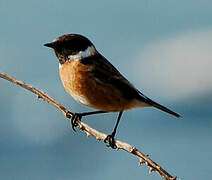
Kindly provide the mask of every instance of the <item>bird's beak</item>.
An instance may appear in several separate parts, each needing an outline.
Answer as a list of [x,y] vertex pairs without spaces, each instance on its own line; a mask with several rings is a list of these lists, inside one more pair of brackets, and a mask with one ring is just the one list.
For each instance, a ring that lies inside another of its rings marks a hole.
[[52,48],[55,48],[55,43],[53,42],[49,43],[44,44],[44,46]]

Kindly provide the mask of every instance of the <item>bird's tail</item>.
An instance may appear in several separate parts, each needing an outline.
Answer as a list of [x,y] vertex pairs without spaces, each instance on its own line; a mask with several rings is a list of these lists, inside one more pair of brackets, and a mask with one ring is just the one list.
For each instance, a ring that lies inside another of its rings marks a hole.
[[161,105],[152,100],[143,94],[139,91],[137,89],[138,94],[139,92],[139,97],[141,102],[144,102],[149,105],[159,109],[176,117],[178,118],[182,117],[180,115],[172,111],[164,106]]
[[149,102],[152,106],[161,110],[174,116],[178,118],[181,117],[180,115],[163,106],[151,100],[151,102]]

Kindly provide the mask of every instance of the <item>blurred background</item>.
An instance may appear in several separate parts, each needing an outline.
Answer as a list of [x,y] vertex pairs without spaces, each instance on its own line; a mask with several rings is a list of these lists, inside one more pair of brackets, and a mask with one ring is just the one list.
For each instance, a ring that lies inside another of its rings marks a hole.
[[[17,1],[7,0],[0,0],[0,70],[26,82],[46,92],[66,107],[75,112],[89,111],[90,109],[78,104],[66,93],[61,84],[58,72],[58,62],[52,50],[45,48],[43,44],[51,41],[60,35],[68,33],[79,33],[85,35],[95,44],[97,49],[114,65],[139,89],[147,96],[181,114],[184,118],[178,119],[153,108],[137,109],[125,112],[118,130],[117,138],[125,141],[135,146],[148,155],[171,174],[186,179],[211,179],[212,141],[212,68],[212,1],[206,0],[199,1],[185,0],[174,1],[166,0],[115,0],[100,1],[94,0],[86,1],[58,0],[34,1],[21,0]],[[0,78],[0,178],[7,180],[32,180],[43,179],[47,180],[90,179],[96,180],[117,179],[137,179],[154,180],[161,179],[159,175],[155,173],[149,175],[147,166],[138,167],[138,160],[130,155],[122,151],[117,152],[109,148],[102,142],[98,142],[93,138],[87,138],[84,133],[78,131],[74,133],[65,117],[55,108],[39,99],[33,94]],[[113,113],[82,118],[86,123],[106,133],[110,133],[113,128],[117,114]]]

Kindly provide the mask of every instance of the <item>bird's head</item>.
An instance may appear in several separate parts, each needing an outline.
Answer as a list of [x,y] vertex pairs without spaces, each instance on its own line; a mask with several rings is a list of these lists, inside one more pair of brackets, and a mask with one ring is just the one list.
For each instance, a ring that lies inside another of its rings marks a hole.
[[56,55],[59,60],[60,64],[64,64],[67,61],[71,60],[80,59],[91,56],[97,54],[97,52],[94,46],[91,41],[87,38],[81,35],[77,34],[67,34],[58,37],[50,43],[44,44],[44,46],[49,47],[54,49]]

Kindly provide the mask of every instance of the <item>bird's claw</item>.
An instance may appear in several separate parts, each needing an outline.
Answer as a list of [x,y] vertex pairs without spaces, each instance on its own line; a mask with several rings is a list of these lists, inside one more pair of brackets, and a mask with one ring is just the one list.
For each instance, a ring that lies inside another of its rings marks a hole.
[[73,130],[76,132],[75,127],[77,127],[78,123],[76,122],[81,121],[82,117],[83,116],[79,113],[74,113],[72,116],[71,121],[71,125]]
[[78,113],[72,113],[68,112],[66,115],[66,117],[70,119],[71,121],[71,125],[72,129],[76,132],[75,127],[77,127],[78,123],[76,122],[81,121],[82,117],[82,114]]
[[118,148],[117,147],[115,143],[114,135],[112,132],[112,134],[107,136],[104,140],[105,143],[107,143],[107,146],[113,148],[114,149]]

